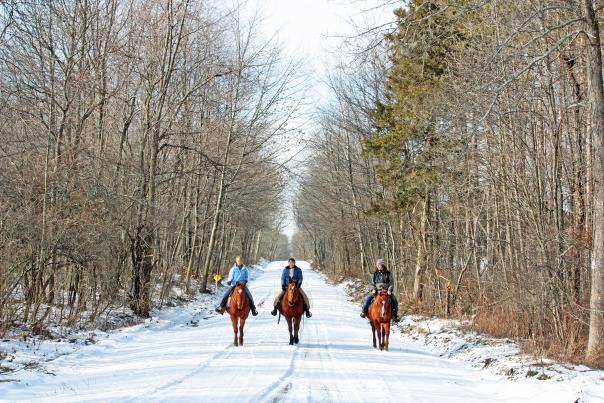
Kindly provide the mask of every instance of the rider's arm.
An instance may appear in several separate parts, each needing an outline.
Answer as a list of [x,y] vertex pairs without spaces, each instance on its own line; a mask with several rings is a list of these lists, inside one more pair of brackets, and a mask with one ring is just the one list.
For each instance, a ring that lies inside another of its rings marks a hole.
[[393,272],[390,272],[389,277],[390,283],[389,281],[388,291],[391,292],[393,291],[394,283],[394,276]]
[[299,269],[299,282],[298,286],[300,287],[302,286],[303,278],[303,274],[301,269]]
[[281,280],[281,287],[284,291],[286,288],[286,273],[287,269],[285,269],[282,271]]
[[374,272],[371,276],[371,282],[373,289],[374,292],[377,292],[377,286],[375,282],[375,274]]
[[234,272],[233,267],[232,267],[229,272],[227,280],[227,284],[230,285],[231,285],[232,279],[233,281],[233,276]]

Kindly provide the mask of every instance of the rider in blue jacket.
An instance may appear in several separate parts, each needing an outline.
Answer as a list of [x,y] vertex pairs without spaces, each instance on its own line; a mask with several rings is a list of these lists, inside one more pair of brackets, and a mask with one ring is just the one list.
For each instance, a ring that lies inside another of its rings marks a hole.
[[281,290],[275,298],[274,303],[274,308],[271,313],[274,317],[277,313],[277,311],[280,307],[281,301],[290,282],[294,281],[298,283],[299,289],[298,287],[299,292],[303,299],[304,303],[305,316],[309,318],[313,315],[310,311],[310,305],[308,297],[301,287],[303,280],[302,270],[296,265],[296,260],[292,257],[288,261],[288,265],[283,270],[281,276]]
[[[248,268],[244,265],[242,256],[237,256],[235,264],[230,270],[227,280],[227,284],[229,287],[224,294],[220,304],[215,310],[222,315],[225,312],[227,301],[237,284],[238,283],[242,283],[246,285],[249,279],[249,273]],[[252,295],[247,286],[244,287],[249,300],[252,314],[254,316],[258,315]]]

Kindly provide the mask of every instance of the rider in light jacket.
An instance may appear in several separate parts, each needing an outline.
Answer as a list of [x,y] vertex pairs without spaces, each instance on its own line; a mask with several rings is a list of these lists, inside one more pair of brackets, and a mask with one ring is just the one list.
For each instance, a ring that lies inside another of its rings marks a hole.
[[370,304],[372,303],[379,290],[386,289],[390,297],[390,301],[392,306],[392,319],[394,322],[398,322],[398,302],[393,292],[394,282],[394,278],[391,272],[386,268],[384,259],[378,259],[376,262],[376,269],[372,275],[371,284],[372,282],[373,289],[372,293],[368,296],[363,306],[363,310],[360,316],[364,318],[367,316]]
[[[248,268],[244,265],[242,256],[237,256],[235,264],[230,270],[227,280],[227,284],[229,287],[224,294],[220,304],[215,310],[221,314],[225,313],[227,301],[238,283],[248,284],[249,274]],[[252,314],[254,316],[258,315],[252,295],[247,286],[244,287],[244,288],[248,297]]]

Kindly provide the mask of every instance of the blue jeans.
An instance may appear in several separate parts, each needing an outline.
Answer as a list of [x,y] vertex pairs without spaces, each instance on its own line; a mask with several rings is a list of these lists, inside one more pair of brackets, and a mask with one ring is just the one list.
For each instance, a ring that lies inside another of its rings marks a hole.
[[[228,288],[224,294],[221,302],[221,306],[226,306],[227,301],[229,297],[237,285],[233,285]],[[255,310],[255,304],[251,293],[248,288],[249,287],[244,287],[245,291],[250,302],[250,307]]]
[[[373,293],[371,293],[367,298],[363,306],[363,311],[366,315],[368,312],[369,307],[373,301],[375,297]],[[398,302],[394,294],[390,294],[390,301],[392,306],[393,314],[397,313],[398,311]]]

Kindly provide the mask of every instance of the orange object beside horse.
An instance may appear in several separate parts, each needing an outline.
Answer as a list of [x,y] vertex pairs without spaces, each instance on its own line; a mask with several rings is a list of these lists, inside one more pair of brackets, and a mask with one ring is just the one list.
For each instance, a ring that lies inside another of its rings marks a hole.
[[368,317],[372,328],[373,340],[373,347],[377,349],[376,340],[376,330],[378,336],[379,346],[380,350],[384,350],[388,351],[389,336],[390,330],[390,322],[392,318],[392,312],[389,293],[383,288],[378,294],[369,308]]
[[234,346],[243,345],[243,337],[244,333],[243,331],[246,320],[250,312],[250,303],[245,290],[245,285],[241,283],[237,283],[237,284],[231,295],[230,301],[229,312],[233,327],[234,335]]
[[303,300],[298,290],[299,287],[297,282],[290,282],[286,292],[282,300],[281,308],[282,312],[286,319],[290,338],[289,344],[292,345],[299,342],[299,329],[302,315],[304,311]]

